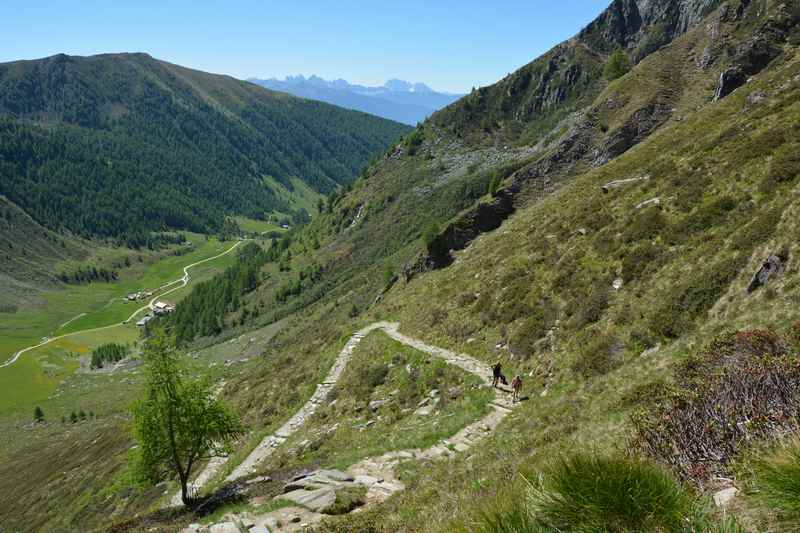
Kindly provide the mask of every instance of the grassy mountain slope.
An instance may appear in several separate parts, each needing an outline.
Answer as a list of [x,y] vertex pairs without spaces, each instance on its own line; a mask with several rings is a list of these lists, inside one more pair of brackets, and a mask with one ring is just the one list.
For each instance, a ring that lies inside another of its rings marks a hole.
[[291,207],[268,186],[276,181],[291,189],[291,178],[298,177],[321,194],[351,180],[367,160],[406,130],[405,126],[357,113],[268,91],[230,77],[207,74],[159,61],[144,54],[116,54],[87,57],[56,56],[34,61],[21,61],[0,65],[0,191],[45,226],[86,236],[126,238],[135,245],[143,233],[167,228],[203,231],[219,228],[225,214],[240,214],[259,219],[272,211],[292,212]]
[[[280,426],[313,392],[350,334],[374,320],[397,320],[405,333],[492,363],[501,358],[509,374],[522,373],[528,398],[481,446],[445,462],[406,463],[399,474],[407,489],[384,503],[318,527],[330,531],[503,531],[491,518],[529,516],[531,482],[549,468],[551,458],[564,451],[622,453],[637,431],[636,412],[653,410],[679,381],[681,365],[705,354],[702,347],[726,329],[785,328],[798,320],[797,204],[800,80],[796,7],[773,1],[736,1],[720,6],[703,2],[618,2],[581,34],[597,36],[584,42],[598,72],[588,87],[521,120],[517,134],[491,123],[488,131],[471,118],[454,130],[443,117],[466,103],[444,110],[371,165],[349,191],[329,197],[325,212],[281,244],[279,258],[261,269],[258,288],[242,296],[239,306],[225,317],[222,337],[198,341],[220,360],[244,343],[250,360],[225,367],[223,395],[243,416],[252,431],[233,460],[241,459],[268,431]],[[115,520],[158,503],[153,493],[113,490],[94,508],[74,495],[64,496],[73,517],[118,510]],[[321,439],[317,453],[275,456],[282,475],[310,465],[326,467],[348,459],[350,440]],[[599,72],[609,52],[627,45],[635,68],[615,81],[601,80]],[[737,514],[752,531],[778,530],[767,514],[745,496]],[[784,268],[763,287],[747,292],[751,277],[770,254],[780,257]],[[714,97],[721,74],[735,67],[753,78],[717,102]],[[166,516],[155,513],[136,523],[140,528],[185,525],[197,519],[195,515]],[[703,507],[717,486],[715,479],[701,478],[685,489]],[[110,476],[124,480],[124,457],[109,454],[100,459]],[[249,343],[260,327],[280,319],[278,335]],[[126,427],[125,416],[103,419],[108,429]],[[511,118],[530,100],[521,98],[502,113]],[[494,196],[486,192],[496,175],[502,181]],[[611,181],[642,178],[602,192]],[[639,53],[648,40],[665,46]],[[733,477],[728,462],[716,465]],[[96,495],[104,483],[88,483]]]
[[[291,353],[299,361],[325,346],[323,339],[303,340],[305,329],[342,331],[348,322],[366,323],[377,318],[399,320],[407,332],[490,361],[498,357],[524,375],[534,397],[497,438],[471,458],[439,466],[410,467],[411,489],[390,503],[331,528],[474,530],[481,516],[462,512],[497,498],[501,513],[520,503],[524,481],[507,488],[505,481],[519,471],[534,475],[554,451],[576,448],[615,449],[631,435],[630,415],[647,399],[650,383],[670,382],[674,367],[725,328],[786,327],[798,317],[791,303],[796,286],[794,228],[796,161],[798,66],[795,29],[798,13],[780,3],[743,3],[724,6],[639,63],[628,75],[604,86],[581,113],[591,120],[587,144],[577,157],[564,157],[573,124],[558,125],[544,145],[505,149],[455,138],[432,119],[369,171],[350,193],[330,203],[330,211],[294,238],[288,271],[269,270],[270,278],[249,300],[273,302],[274,291],[287,281],[298,280],[301,290],[285,304],[290,309],[318,302],[281,335],[269,353]],[[506,180],[506,187],[525,182],[535,169],[544,179],[520,186],[507,222],[494,218],[498,230],[478,238],[462,252],[454,251],[451,265],[434,272],[403,270],[425,246],[418,238],[427,224],[454,219],[449,231],[471,229],[459,225],[458,213],[495,215],[494,209],[468,207],[477,202],[492,206],[498,199],[483,195],[494,171]],[[774,32],[769,48],[750,83],[716,103],[713,96],[721,73],[748,60],[748,50]],[[770,286],[750,294],[743,289],[770,253],[789,259],[785,272]],[[246,390],[234,382],[229,390],[240,406],[254,405],[272,382],[267,370],[242,377]],[[322,267],[320,279],[306,280],[297,273],[312,262]],[[626,178],[647,178],[604,193],[600,186]],[[666,110],[654,119],[649,110]],[[622,289],[611,286],[620,277]]]

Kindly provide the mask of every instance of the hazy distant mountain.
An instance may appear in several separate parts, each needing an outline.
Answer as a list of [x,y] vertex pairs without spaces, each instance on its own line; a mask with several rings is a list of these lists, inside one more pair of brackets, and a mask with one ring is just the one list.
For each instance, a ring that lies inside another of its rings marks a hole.
[[464,95],[438,92],[423,83],[412,83],[397,79],[388,80],[382,87],[372,87],[351,84],[343,79],[329,81],[313,75],[307,78],[301,75],[279,80],[275,78],[265,79],[253,79],[247,80],[269,89],[286,92],[296,96],[323,101],[343,107],[361,111],[400,122],[413,125],[424,120],[427,116],[457,100]]

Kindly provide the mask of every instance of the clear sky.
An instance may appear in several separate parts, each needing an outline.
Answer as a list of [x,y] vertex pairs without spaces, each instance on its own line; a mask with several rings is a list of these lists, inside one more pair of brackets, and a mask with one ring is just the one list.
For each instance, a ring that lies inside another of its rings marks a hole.
[[602,11],[611,0],[445,0],[333,1],[309,0],[279,1],[236,0],[212,2],[201,0],[83,0],[63,1],[35,0],[0,0],[0,62],[44,57],[58,53],[86,55],[108,52],[146,52],[157,58],[193,68],[238,77],[283,77],[290,74],[316,74],[327,79],[342,78],[354,83],[380,85],[390,77],[426,83],[436,89],[462,92],[495,82],[563,40],[570,37]]

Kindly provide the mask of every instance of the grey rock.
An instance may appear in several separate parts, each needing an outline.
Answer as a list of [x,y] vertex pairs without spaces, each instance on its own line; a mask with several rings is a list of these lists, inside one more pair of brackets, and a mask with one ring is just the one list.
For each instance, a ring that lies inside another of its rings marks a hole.
[[368,406],[370,410],[374,412],[376,411],[381,407],[388,403],[388,399],[377,399],[379,400],[374,400],[370,402]]
[[640,355],[640,357],[647,357],[658,352],[661,348],[661,344],[659,343],[654,346],[643,351]]
[[323,512],[334,504],[336,499],[336,493],[333,488],[328,487],[311,490],[298,489],[276,497],[276,499],[282,499],[291,501],[316,512]]
[[765,285],[772,276],[778,274],[783,268],[783,262],[780,257],[774,255],[770,255],[757,272],[753,276],[747,288],[747,292],[751,293],[761,286]]
[[615,180],[607,183],[600,188],[604,193],[608,193],[612,190],[620,187],[649,179],[649,176],[633,178]]
[[717,507],[727,507],[734,498],[739,491],[736,487],[730,487],[716,492],[713,496],[714,502]]
[[[249,529],[249,533],[270,533],[270,528],[269,528],[265,525],[255,525]],[[277,523],[276,521],[276,525],[277,527]]]
[[224,522],[211,525],[209,529],[209,533],[242,533],[238,526],[232,522]]
[[714,97],[714,100],[717,101],[727,96],[745,83],[747,78],[741,70],[735,67],[733,67],[722,72],[718,81]]
[[320,488],[349,486],[353,484],[354,479],[352,475],[336,470],[319,470],[301,477],[297,477],[284,486],[284,492],[291,492],[300,489],[312,490]]
[[258,476],[247,481],[246,483],[247,485],[251,485],[259,483],[264,483],[272,481],[272,478],[268,476]]
[[746,99],[746,103],[749,105],[757,105],[763,101],[768,97],[764,91],[759,90],[749,94]]
[[660,197],[656,197],[642,202],[636,205],[636,210],[651,206],[659,206],[661,205],[661,201]]

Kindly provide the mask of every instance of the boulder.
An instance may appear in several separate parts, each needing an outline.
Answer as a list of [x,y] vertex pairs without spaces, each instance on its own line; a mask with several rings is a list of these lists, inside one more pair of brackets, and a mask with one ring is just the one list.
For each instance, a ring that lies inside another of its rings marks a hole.
[[717,507],[727,507],[734,498],[739,491],[736,487],[730,487],[716,492],[713,496],[714,502]]
[[759,104],[767,98],[767,94],[763,91],[759,90],[753,92],[748,95],[746,99],[746,103],[751,106]]
[[747,288],[747,292],[751,293],[768,282],[770,277],[780,272],[783,267],[783,262],[780,257],[774,255],[770,255],[757,272],[753,276]]
[[718,81],[715,93],[714,100],[717,101],[727,96],[745,83],[747,78],[742,71],[737,68],[730,68],[722,72]]
[[377,399],[379,400],[374,400],[369,403],[368,406],[371,411],[377,411],[379,408],[388,403],[388,399]]
[[608,193],[612,190],[627,185],[642,181],[650,178],[646,176],[644,177],[623,179],[619,180],[615,180],[607,183],[600,188],[604,193]]
[[259,483],[266,483],[272,481],[272,478],[268,476],[260,476],[256,477],[246,481],[246,485],[251,485]]
[[636,210],[651,206],[659,206],[661,205],[661,201],[660,197],[654,197],[654,198],[641,202],[640,203],[636,205]]
[[336,500],[336,491],[332,488],[328,487],[311,490],[299,489],[277,496],[276,499],[288,500],[307,508],[313,511],[321,513],[333,505]]
[[291,481],[284,486],[284,492],[290,492],[299,489],[311,490],[330,487],[337,488],[353,485],[354,479],[352,475],[336,470],[319,470],[307,475],[297,476]]
[[239,528],[235,523],[231,522],[224,522],[220,523],[214,524],[209,527],[209,533],[242,533]]

